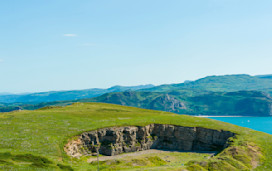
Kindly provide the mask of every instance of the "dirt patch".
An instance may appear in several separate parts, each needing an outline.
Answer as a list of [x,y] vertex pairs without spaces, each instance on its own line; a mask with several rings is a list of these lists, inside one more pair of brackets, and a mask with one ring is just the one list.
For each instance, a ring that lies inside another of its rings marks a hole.
[[[99,161],[116,160],[123,159],[129,157],[135,157],[144,155],[149,154],[149,155],[154,154],[160,154],[164,153],[166,154],[170,152],[178,152],[183,153],[180,151],[175,151],[163,150],[155,149],[151,149],[149,150],[141,151],[129,153],[124,153],[119,155],[111,156],[101,156],[99,157]],[[90,163],[96,161],[97,161],[97,157],[94,156],[90,158],[87,161]],[[207,153],[205,153],[210,155],[208,156],[212,156],[216,153]],[[166,158],[168,157],[167,155]]]

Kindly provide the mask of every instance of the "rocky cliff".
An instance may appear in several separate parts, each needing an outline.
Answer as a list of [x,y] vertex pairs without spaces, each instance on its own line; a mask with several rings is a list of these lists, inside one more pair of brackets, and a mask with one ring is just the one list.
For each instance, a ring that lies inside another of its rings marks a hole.
[[165,149],[170,150],[191,151],[195,151],[199,152],[204,151],[219,151],[226,147],[228,138],[233,137],[234,133],[227,131],[222,131],[203,128],[197,127],[186,127],[171,125],[155,124],[151,124],[146,126],[135,126],[117,127],[105,128],[93,131],[82,133],[76,140],[72,140],[65,146],[65,150],[69,156],[75,157],[79,157],[83,155],[90,155],[96,152],[96,148],[99,147],[100,154],[107,155],[117,155],[122,153],[140,151],[150,149]]
[[183,111],[187,109],[186,105],[182,102],[181,101],[174,97],[169,95],[170,94],[166,94],[162,96],[160,96],[151,101],[146,107],[146,108],[151,109],[161,110],[171,112],[177,112],[177,114],[180,110]]

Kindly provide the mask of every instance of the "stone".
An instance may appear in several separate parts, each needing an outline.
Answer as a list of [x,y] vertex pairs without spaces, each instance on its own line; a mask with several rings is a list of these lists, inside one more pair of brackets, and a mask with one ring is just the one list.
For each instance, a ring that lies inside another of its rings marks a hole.
[[173,125],[159,124],[152,124],[145,126],[135,126],[117,127],[105,128],[93,131],[86,132],[81,134],[77,140],[73,140],[68,143],[65,147],[66,153],[70,156],[79,158],[81,156],[88,154],[96,153],[96,149],[100,144],[99,153],[101,154],[110,156],[119,154],[123,153],[141,151],[151,149],[161,149],[185,151],[194,151],[198,152],[205,151],[217,151],[227,146],[227,142],[229,138],[235,136],[235,134],[229,131],[206,129],[208,128],[192,127],[185,127]]

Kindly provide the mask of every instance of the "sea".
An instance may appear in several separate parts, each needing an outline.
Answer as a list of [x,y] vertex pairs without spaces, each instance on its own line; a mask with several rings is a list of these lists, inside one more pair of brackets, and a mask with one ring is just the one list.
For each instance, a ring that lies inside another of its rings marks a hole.
[[272,117],[208,117],[208,118],[221,121],[226,122],[240,126],[250,128],[255,130],[260,131],[267,133],[272,134]]

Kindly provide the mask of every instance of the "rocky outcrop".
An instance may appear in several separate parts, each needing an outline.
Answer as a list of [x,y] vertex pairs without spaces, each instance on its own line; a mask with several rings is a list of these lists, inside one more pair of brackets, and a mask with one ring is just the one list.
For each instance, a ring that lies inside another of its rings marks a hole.
[[170,112],[179,112],[181,110],[185,110],[187,109],[184,103],[174,97],[171,96],[167,94],[159,97],[158,97],[152,101],[151,100],[150,104],[146,107],[150,109],[162,110]]
[[140,151],[150,149],[161,149],[185,151],[219,151],[226,147],[228,138],[233,137],[234,133],[227,131],[222,131],[203,128],[197,127],[186,127],[171,125],[155,124],[151,124],[146,126],[137,126],[115,127],[105,128],[93,131],[83,133],[75,140],[70,141],[65,147],[67,154],[73,157],[79,157],[83,155],[91,155],[96,152],[96,148],[100,147],[99,148],[99,153],[107,156],[117,155],[122,153]]

